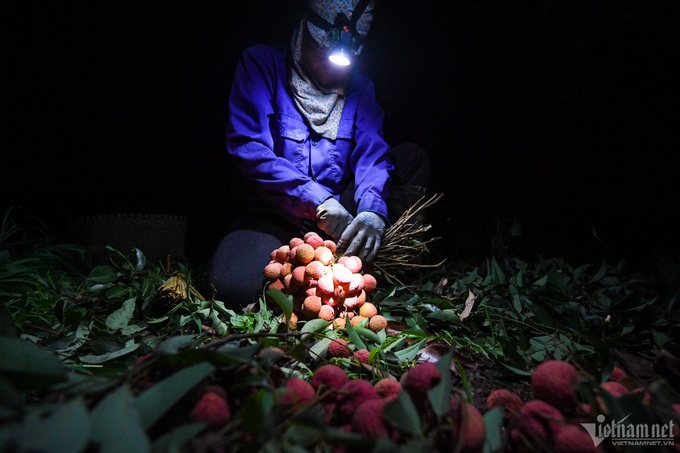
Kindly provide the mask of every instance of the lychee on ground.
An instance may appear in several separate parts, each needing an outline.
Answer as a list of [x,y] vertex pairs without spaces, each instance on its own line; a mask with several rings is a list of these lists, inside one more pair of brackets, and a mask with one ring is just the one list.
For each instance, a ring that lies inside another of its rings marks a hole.
[[204,394],[194,406],[190,414],[190,420],[198,422],[207,422],[213,427],[219,427],[224,424],[230,419],[231,415],[230,407],[227,400],[221,395],[213,391],[209,391]]
[[561,411],[542,400],[533,400],[524,404],[517,419],[519,429],[530,439],[535,438],[544,441],[548,441],[554,437],[563,426],[565,419]]
[[516,393],[507,389],[495,389],[487,396],[486,403],[486,407],[488,411],[496,407],[503,407],[508,414],[517,414],[521,409],[523,402],[520,396]]
[[451,447],[460,448],[459,452],[466,453],[473,453],[481,451],[486,438],[486,431],[484,419],[479,410],[472,404],[455,397],[451,402],[451,408],[449,413],[453,423],[452,432]]
[[319,392],[338,391],[343,385],[349,381],[349,377],[345,371],[345,370],[334,364],[324,364],[315,371],[313,376],[310,380],[311,385]]
[[430,389],[441,382],[441,373],[433,362],[423,362],[416,365],[405,373],[403,387],[414,399],[420,399],[424,397]]
[[378,332],[385,329],[387,326],[387,322],[386,318],[381,315],[376,315],[372,317],[371,317],[369,321],[369,329],[375,332]]
[[355,359],[362,363],[367,364],[370,356],[370,352],[366,349],[359,349],[354,352],[353,357]]
[[348,345],[347,341],[341,338],[334,338],[330,343],[328,347],[327,354],[328,357],[335,357],[346,358],[350,356],[351,350]]
[[352,431],[371,437],[380,437],[387,436],[389,431],[383,411],[386,403],[385,399],[371,399],[359,405],[356,410],[351,419]]
[[316,392],[313,386],[303,378],[293,377],[286,382],[286,390],[282,394],[280,399],[283,404],[292,405],[300,405],[308,403],[312,401],[316,398]]
[[574,425],[566,425],[559,430],[554,439],[554,448],[556,453],[595,453],[600,450],[596,447],[589,433],[582,426]]
[[530,381],[534,397],[546,402],[555,407],[562,409],[571,409],[575,407],[578,401],[577,394],[577,386],[580,376],[576,368],[568,362],[557,360],[549,360],[537,366],[532,375]]
[[396,379],[392,378],[383,378],[375,383],[374,387],[379,397],[385,399],[390,400],[397,397],[403,390],[401,384]]
[[363,379],[351,379],[340,388],[338,392],[337,405],[336,409],[338,420],[342,423],[350,422],[354,413],[361,403],[374,399],[380,399],[372,384],[368,381]]

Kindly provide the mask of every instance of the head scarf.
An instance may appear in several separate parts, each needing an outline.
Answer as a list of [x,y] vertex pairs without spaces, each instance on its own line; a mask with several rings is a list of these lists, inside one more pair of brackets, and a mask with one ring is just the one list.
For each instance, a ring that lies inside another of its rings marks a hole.
[[[291,44],[293,63],[289,85],[291,89],[295,103],[314,131],[323,137],[332,140],[337,139],[337,132],[345,101],[345,88],[340,88],[327,92],[323,91],[312,82],[310,76],[300,67],[302,36],[304,32],[303,28],[306,24],[310,33],[318,44],[325,46],[326,32],[303,19],[298,27],[293,37]],[[337,14],[344,13],[349,17],[360,0],[309,0],[308,6],[317,14],[331,23],[333,23]],[[374,1],[371,1],[357,23],[356,27],[359,34],[364,37],[368,34],[372,20],[372,13]],[[357,54],[361,51],[359,47]]]
[[[329,23],[333,24],[338,14],[344,13],[348,18],[352,19],[352,12],[359,2],[359,0],[308,0],[308,7],[314,12]],[[356,30],[363,39],[368,35],[373,18],[373,13],[375,2],[370,1],[356,23]],[[330,47],[326,41],[326,31],[311,23],[308,23],[308,27],[311,34],[317,43],[323,47]],[[362,44],[354,53],[357,55],[361,53],[363,46]]]

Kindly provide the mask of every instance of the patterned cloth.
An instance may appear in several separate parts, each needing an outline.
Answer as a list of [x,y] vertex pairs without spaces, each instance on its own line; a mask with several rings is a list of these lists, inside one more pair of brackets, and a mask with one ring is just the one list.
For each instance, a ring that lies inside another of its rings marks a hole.
[[[300,66],[303,27],[306,23],[312,36],[318,44],[325,46],[326,32],[310,23],[302,20],[293,37],[291,44],[293,59],[293,65],[289,84],[292,92],[295,104],[309,123],[311,128],[322,137],[332,140],[336,140],[338,127],[344,107],[345,89],[339,88],[326,93],[318,88]],[[309,7],[317,14],[332,24],[337,14],[344,13],[349,17],[360,0],[309,0]],[[373,17],[374,1],[370,1],[357,23],[357,32],[364,37],[368,34]],[[364,46],[362,46],[354,53],[359,54]]]
[[290,86],[295,104],[309,123],[311,128],[322,137],[336,141],[338,128],[345,102],[345,88],[339,88],[326,93],[318,88],[300,66],[301,52],[301,46],[304,22],[302,20],[292,40],[293,64],[290,80]]
[[[312,11],[330,23],[333,24],[337,15],[343,13],[351,20],[353,11],[360,0],[310,0],[308,5]],[[375,1],[370,1],[363,13],[357,22],[356,27],[358,34],[365,38],[369,32],[371,24],[373,20],[373,12],[375,5]],[[330,47],[326,40],[326,31],[309,22],[308,26],[310,33],[317,43],[323,47]],[[363,48],[363,44],[354,52],[357,56]]]

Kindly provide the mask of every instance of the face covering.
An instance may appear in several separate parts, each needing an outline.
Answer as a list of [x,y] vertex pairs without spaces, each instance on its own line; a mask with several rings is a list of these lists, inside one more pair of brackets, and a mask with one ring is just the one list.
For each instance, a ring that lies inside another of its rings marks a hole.
[[[302,36],[304,32],[303,27],[307,27],[313,39],[323,47],[328,47],[325,43],[327,32],[306,21],[302,19],[290,43],[293,59],[289,84],[295,104],[313,130],[322,137],[332,140],[337,139],[337,133],[344,106],[345,96],[345,88],[340,88],[327,92],[323,91],[315,85],[300,65]],[[317,14],[333,24],[338,13],[345,13],[349,18],[359,0],[311,0],[308,6]],[[359,34],[364,37],[368,34],[372,20],[373,1],[371,1],[358,21],[356,27]],[[362,45],[355,54],[359,53],[363,47]]]

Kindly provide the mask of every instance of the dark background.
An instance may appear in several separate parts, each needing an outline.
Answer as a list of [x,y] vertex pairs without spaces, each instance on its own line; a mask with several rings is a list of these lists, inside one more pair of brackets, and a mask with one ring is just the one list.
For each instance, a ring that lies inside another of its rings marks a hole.
[[[413,140],[428,149],[435,168],[433,189],[446,195],[429,213],[436,232],[444,237],[437,252],[454,259],[474,260],[506,249],[519,256],[562,256],[575,262],[625,258],[643,262],[660,257],[678,257],[678,182],[676,166],[678,148],[678,5],[678,1],[430,1],[381,0],[361,66],[375,81],[379,101],[386,113],[385,134],[391,145]],[[298,17],[300,1],[261,0],[246,2],[22,2],[3,15],[3,56],[5,125],[2,155],[2,210],[14,205],[43,220],[53,234],[67,235],[66,224],[82,216],[127,212],[188,215],[187,257],[203,263],[220,238],[234,201],[227,196],[228,172],[223,142],[227,95],[240,52],[250,44],[287,41]],[[513,224],[522,226],[521,237],[511,236]]]

